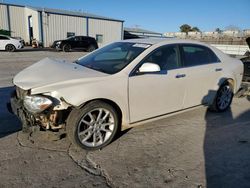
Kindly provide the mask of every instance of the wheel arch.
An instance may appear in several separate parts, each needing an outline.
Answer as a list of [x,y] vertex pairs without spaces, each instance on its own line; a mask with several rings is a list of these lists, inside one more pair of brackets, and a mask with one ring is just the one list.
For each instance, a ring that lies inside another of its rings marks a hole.
[[229,77],[230,78],[226,78],[222,79],[220,83],[219,84],[219,88],[223,85],[227,83],[231,86],[235,94],[236,90],[235,84],[236,84],[234,79]]
[[17,48],[17,46],[15,44],[11,43],[7,43],[5,46],[5,50],[7,46],[10,45],[14,46],[16,50]]
[[[101,98],[95,98],[97,99],[93,99],[86,102],[79,106],[78,108],[82,108],[86,105],[91,102],[98,101],[104,102],[110,105],[114,108],[118,115],[119,121],[119,126],[121,126],[122,122],[123,114],[121,109],[118,104],[113,101],[109,99]],[[120,129],[122,128],[120,127],[119,127]]]

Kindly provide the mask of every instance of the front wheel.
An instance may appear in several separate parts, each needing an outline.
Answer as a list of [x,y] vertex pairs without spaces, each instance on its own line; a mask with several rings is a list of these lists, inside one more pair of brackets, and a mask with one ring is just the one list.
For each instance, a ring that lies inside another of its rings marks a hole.
[[212,106],[210,106],[210,109],[213,111],[222,112],[227,110],[230,106],[232,102],[233,96],[233,92],[232,88],[229,83],[226,83],[222,85],[217,92],[217,93]]
[[119,125],[119,121],[117,113],[114,108],[110,105],[101,101],[94,101],[87,104],[81,109],[74,109],[70,114],[67,123],[67,128],[66,126],[68,136],[71,142],[87,150],[96,150],[101,148],[109,144],[113,139],[117,132]]
[[16,49],[14,45],[10,44],[8,44],[7,46],[6,44],[5,50],[9,52],[14,52]]
[[71,46],[69,44],[65,44],[64,46],[63,44],[63,51],[65,52],[69,52],[71,50]]

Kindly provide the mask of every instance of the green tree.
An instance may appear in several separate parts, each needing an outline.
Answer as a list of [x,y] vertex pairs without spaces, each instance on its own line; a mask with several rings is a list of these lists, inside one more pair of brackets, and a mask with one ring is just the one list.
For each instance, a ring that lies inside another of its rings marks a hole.
[[220,28],[216,28],[215,31],[219,33],[222,33],[222,30]]
[[180,26],[180,30],[181,32],[185,32],[187,34],[190,30],[191,32],[191,28],[192,29],[190,25],[186,24],[184,24]]
[[195,27],[192,28],[191,31],[200,32],[200,29],[199,28],[195,26]]
[[0,29],[0,34],[10,36],[10,31],[2,29]]

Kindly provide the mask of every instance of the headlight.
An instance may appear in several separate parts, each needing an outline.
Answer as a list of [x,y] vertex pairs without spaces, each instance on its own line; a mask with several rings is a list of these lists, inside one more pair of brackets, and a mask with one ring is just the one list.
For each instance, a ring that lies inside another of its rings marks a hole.
[[55,43],[57,44],[55,45],[60,45],[61,43],[61,41],[59,41]]
[[29,111],[33,113],[38,113],[43,111],[48,108],[48,107],[52,105],[52,101],[49,99],[45,97],[41,96],[25,96],[24,101],[24,107]]

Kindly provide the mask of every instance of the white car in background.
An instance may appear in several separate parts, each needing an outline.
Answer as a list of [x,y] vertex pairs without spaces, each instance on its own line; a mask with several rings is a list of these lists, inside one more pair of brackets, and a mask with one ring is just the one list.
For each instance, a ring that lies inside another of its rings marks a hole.
[[229,108],[234,94],[240,88],[243,72],[243,65],[241,61],[230,57],[217,49],[206,44],[193,41],[173,39],[137,39],[121,41],[113,43],[91,53],[79,59],[73,63],[46,58],[22,71],[13,78],[16,89],[11,99],[12,111],[21,119],[24,129],[36,125],[48,130],[66,129],[67,134],[71,141],[85,149],[99,149],[110,143],[118,131],[144,123],[149,120],[159,119],[183,110],[200,105],[206,105],[214,111],[222,112]]
[[6,51],[13,52],[17,49],[20,49],[24,47],[23,44],[22,40],[20,39],[13,38],[8,36],[2,35],[0,35],[0,50],[4,50]]

